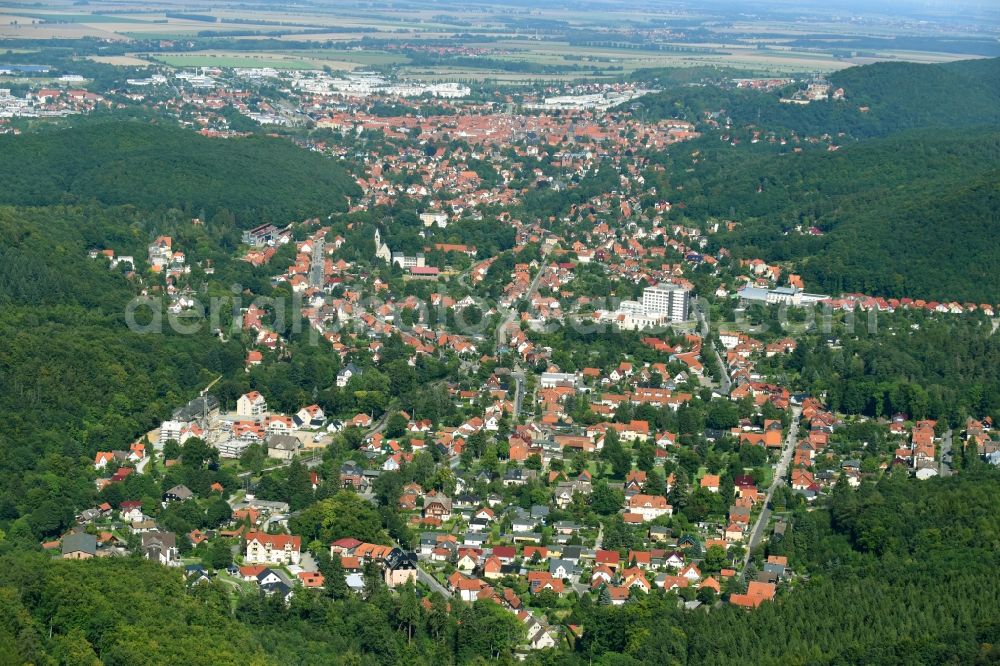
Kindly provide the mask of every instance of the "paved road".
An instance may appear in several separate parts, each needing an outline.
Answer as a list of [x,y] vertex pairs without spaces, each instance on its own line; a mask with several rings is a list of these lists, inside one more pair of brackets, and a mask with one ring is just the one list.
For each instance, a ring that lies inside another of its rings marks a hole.
[[315,243],[311,260],[310,273],[309,278],[310,286],[316,288],[322,288],[324,285],[324,263],[325,265],[324,250],[325,243],[324,239],[318,239]]
[[383,432],[387,426],[388,420],[391,413],[397,410],[391,409],[387,409],[385,412],[369,431],[365,432],[365,437],[367,438],[376,434]]
[[[423,583],[433,591],[436,591],[446,598],[450,598],[452,595],[450,591],[442,585],[430,574],[424,570],[418,561],[417,570],[417,577],[418,581]],[[377,501],[374,495],[370,493],[359,494],[364,499],[377,506]],[[402,548],[399,543],[392,539],[392,545],[399,548]]]
[[437,580],[418,565],[417,572],[418,581],[425,584],[433,591],[437,592],[447,599],[453,595],[451,593],[447,588],[440,584]]
[[515,389],[514,404],[514,417],[515,421],[520,417],[525,391],[525,375],[523,370],[517,365],[511,375],[514,380],[516,385]]
[[939,475],[943,477],[951,476],[952,472],[951,465],[945,461],[950,454],[952,449],[953,439],[953,432],[950,428],[943,436],[941,450],[941,459],[939,465]]
[[[507,342],[507,328],[515,319],[519,314],[516,308],[516,302],[511,304],[508,314],[502,321],[497,329],[497,349],[505,347]],[[530,301],[534,296],[537,290],[540,279],[546,267],[543,262],[531,283],[528,290],[522,300]]]
[[[731,381],[728,375],[727,369],[718,351],[714,345],[709,345],[722,375],[719,390],[721,394],[728,394],[731,388]],[[694,307],[700,327],[700,332],[707,345],[708,341],[709,326],[702,309],[702,300],[695,300]]]
[[795,406],[793,410],[793,416],[787,437],[778,462],[775,468],[773,481],[768,490],[763,508],[751,532],[751,536],[744,559],[741,577],[745,576],[746,568],[753,550],[759,545],[768,524],[771,513],[769,506],[776,488],[784,483],[784,478],[790,464],[797,440],[798,426],[802,408]]

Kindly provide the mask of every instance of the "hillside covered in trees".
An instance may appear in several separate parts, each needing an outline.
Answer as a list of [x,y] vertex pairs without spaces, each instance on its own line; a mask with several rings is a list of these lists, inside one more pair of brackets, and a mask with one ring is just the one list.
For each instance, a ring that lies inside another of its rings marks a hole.
[[[708,138],[699,145],[696,160],[689,147],[653,157],[671,173],[668,185],[682,190],[676,196],[685,206],[673,214],[698,219],[717,217],[740,221],[735,232],[715,237],[738,257],[795,262],[809,286],[832,293],[856,291],[887,296],[989,302],[1000,292],[1000,258],[991,239],[1000,221],[1000,132],[988,131],[911,130],[888,138],[867,140],[833,152],[773,153],[738,149]],[[825,235],[817,236],[796,232],[816,225]]]
[[282,224],[346,209],[346,197],[358,191],[355,182],[338,163],[279,139],[260,137],[224,140],[207,138],[180,128],[134,122],[98,122],[66,130],[41,132],[26,136],[0,136],[0,183],[0,204],[31,206],[93,201],[109,205],[127,205],[146,210],[177,208],[194,217],[228,211],[242,228],[266,222]]
[[[282,140],[258,139],[210,140],[187,130],[132,123],[98,123],[72,129],[0,138],[0,286],[0,332],[5,340],[0,356],[0,522],[7,534],[36,541],[61,532],[71,524],[74,510],[95,500],[91,460],[97,450],[121,449],[164,418],[214,378],[240,372],[245,353],[239,340],[219,341],[205,327],[193,335],[180,335],[164,324],[161,335],[141,335],[126,327],[125,310],[139,287],[87,254],[93,248],[113,248],[121,255],[135,256],[137,270],[144,271],[147,242],[160,233],[171,234],[197,263],[209,259],[215,270],[213,282],[195,266],[196,276],[215,293],[236,282],[268,292],[271,286],[247,263],[234,259],[232,250],[239,242],[238,225],[251,226],[267,220],[284,223],[344,208],[355,185],[338,164]],[[208,217],[204,225],[191,225],[191,216]]]
[[669,84],[663,92],[641,98],[643,113],[652,118],[684,116],[693,121],[701,121],[705,112],[724,111],[737,127],[752,125],[767,130],[796,132],[801,135],[845,133],[854,138],[868,138],[920,127],[954,128],[996,125],[1000,120],[1000,59],[995,58],[939,64],[885,62],[849,68],[831,74],[829,80],[833,87],[845,89],[845,99],[801,105],[780,103],[780,97],[790,91],[761,92],[753,90],[674,84],[678,76],[664,77]]
[[205,331],[192,335],[178,335],[165,325],[162,335],[143,335],[127,329],[123,313],[134,291],[121,274],[109,271],[106,263],[87,258],[89,234],[104,234],[109,241],[137,231],[122,212],[89,207],[49,207],[22,209],[0,208],[0,333],[6,341],[0,352],[0,498],[0,518],[9,534],[36,540],[71,526],[75,508],[93,501],[95,492],[91,462],[97,449],[127,447],[137,434],[146,431],[218,374],[241,368],[243,353],[237,341],[222,345]]

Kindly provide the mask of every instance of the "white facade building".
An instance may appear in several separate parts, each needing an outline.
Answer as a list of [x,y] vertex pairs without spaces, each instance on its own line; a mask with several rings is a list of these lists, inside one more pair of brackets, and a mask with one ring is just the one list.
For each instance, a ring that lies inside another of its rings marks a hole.
[[662,314],[670,321],[684,321],[688,319],[690,314],[690,291],[678,285],[667,283],[644,288],[642,304],[646,313],[651,315]]

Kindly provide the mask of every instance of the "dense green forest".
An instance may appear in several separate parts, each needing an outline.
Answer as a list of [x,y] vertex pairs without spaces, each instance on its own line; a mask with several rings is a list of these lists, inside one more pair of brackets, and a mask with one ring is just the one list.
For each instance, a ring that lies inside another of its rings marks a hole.
[[[1000,257],[990,239],[1000,223],[1000,133],[990,130],[914,130],[883,139],[872,139],[831,152],[773,153],[738,149],[708,138],[695,147],[700,151],[693,169],[690,149],[655,155],[654,161],[666,165],[669,176],[660,176],[669,188],[679,188],[684,207],[673,214],[699,220],[714,216],[740,221],[736,232],[713,237],[742,258],[760,257],[770,261],[796,261],[809,287],[833,293],[854,291],[898,297],[993,302],[1000,293]],[[826,235],[814,236],[794,231],[817,225]]]
[[88,505],[95,496],[91,464],[95,451],[126,448],[134,437],[152,427],[216,375],[242,367],[243,349],[237,342],[224,345],[210,339],[207,332],[191,335],[176,335],[165,325],[163,336],[133,333],[125,326],[124,311],[134,291],[121,274],[109,271],[106,263],[87,258],[88,235],[104,233],[109,241],[132,229],[123,213],[85,207],[56,207],[17,209],[0,207],[0,334],[6,342],[0,349],[0,498],[0,525],[10,534],[34,540],[60,533],[71,523],[75,509]]
[[[716,216],[741,222],[736,232],[715,237],[739,258],[759,257],[769,261],[793,261],[811,289],[833,293],[852,291],[896,297],[992,302],[1000,292],[1000,258],[991,244],[983,242],[997,227],[1000,204],[1000,133],[1000,59],[979,59],[939,65],[884,63],[845,69],[830,75],[832,85],[845,88],[848,100],[795,105],[780,104],[781,94],[703,86],[675,86],[643,100],[643,113],[654,117],[683,115],[697,121],[710,111],[724,110],[738,128],[749,126],[776,132],[838,136],[839,151],[822,153],[806,148],[800,152],[770,144],[732,146],[711,133],[699,141],[650,156],[654,164],[667,167],[663,175],[649,174],[664,191],[678,191],[674,217],[698,220]],[[824,236],[801,233],[815,225]]]
[[714,86],[671,85],[662,92],[642,98],[643,113],[650,117],[684,117],[696,122],[702,120],[705,112],[724,111],[737,127],[752,125],[766,130],[795,132],[801,135],[816,135],[845,133],[856,138],[881,136],[907,129],[926,127],[950,128],[1000,124],[1000,59],[995,58],[939,64],[888,62],[849,68],[830,75],[829,79],[834,87],[843,87],[846,96],[844,100],[811,103],[807,105],[784,104],[779,101],[782,94],[789,91],[762,92],[740,89],[725,89]]
[[339,164],[318,154],[309,153],[285,140],[263,137],[232,140],[210,139],[181,128],[134,122],[93,123],[67,130],[42,132],[24,136],[0,136],[0,181],[5,185],[0,191],[1,204],[34,206],[95,200],[103,204],[133,206],[141,210],[182,209],[194,217],[204,214],[208,218],[223,210],[232,214],[240,227],[251,227],[266,221],[280,224],[346,209],[346,196],[357,194],[357,185]]
[[795,351],[773,366],[777,377],[787,372],[787,378],[814,395],[824,395],[832,410],[881,418],[900,411],[916,418],[940,419],[960,428],[966,415],[1000,417],[1000,336],[993,333],[991,323],[984,317],[942,317],[915,312],[895,315],[880,312],[871,331],[866,315],[859,315],[852,334],[840,326],[833,327],[831,336],[838,344],[830,345],[825,334],[802,336]]

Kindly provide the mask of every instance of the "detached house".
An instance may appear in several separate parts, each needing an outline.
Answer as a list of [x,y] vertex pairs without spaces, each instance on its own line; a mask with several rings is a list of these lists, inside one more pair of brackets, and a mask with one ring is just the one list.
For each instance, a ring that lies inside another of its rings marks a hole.
[[435,518],[445,522],[450,519],[452,514],[452,500],[445,495],[436,491],[432,491],[425,496],[424,501],[423,516],[426,518]]
[[176,561],[179,555],[178,549],[176,545],[176,537],[174,533],[170,532],[147,532],[142,534],[142,551],[145,558],[150,560],[157,561],[161,564],[168,565]]
[[411,581],[415,583],[417,578],[417,566],[415,553],[405,552],[398,548],[393,548],[383,561],[385,581],[390,588],[400,587]]
[[297,427],[319,428],[325,425],[325,412],[316,404],[301,408],[292,419]]
[[130,522],[141,521],[143,518],[142,503],[138,501],[125,501],[120,504],[120,516],[123,521]]
[[165,502],[179,501],[183,502],[194,497],[194,493],[184,485],[178,485],[173,487],[165,492],[163,498]]
[[61,551],[62,559],[88,559],[96,556],[97,544],[97,540],[95,536],[84,532],[73,532],[62,538]]
[[657,495],[635,494],[628,498],[626,502],[628,511],[634,514],[639,514],[642,518],[643,522],[647,522],[655,519],[663,515],[672,516],[672,507],[667,502],[665,497]]
[[362,375],[362,370],[352,363],[349,363],[337,373],[336,382],[337,387],[342,388],[346,387],[351,378],[357,375]]
[[291,460],[299,449],[300,443],[296,437],[289,435],[272,434],[267,437],[267,449],[269,457],[280,460]]

